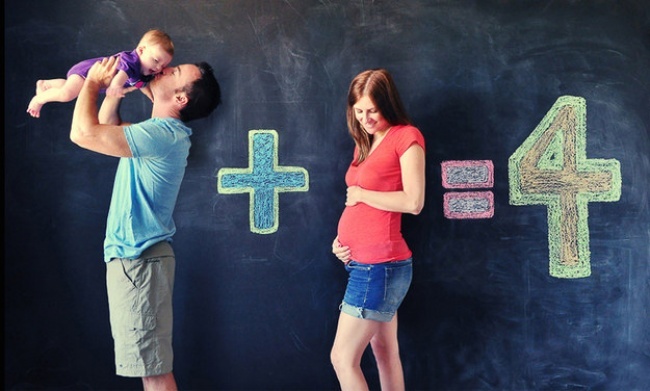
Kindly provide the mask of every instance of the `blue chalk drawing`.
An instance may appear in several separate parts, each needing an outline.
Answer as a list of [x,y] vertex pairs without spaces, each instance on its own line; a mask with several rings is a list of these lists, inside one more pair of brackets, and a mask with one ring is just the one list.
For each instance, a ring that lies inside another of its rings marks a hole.
[[251,232],[262,234],[270,234],[278,231],[279,221],[279,193],[284,192],[309,191],[309,176],[307,170],[301,167],[285,166],[278,166],[278,133],[274,130],[250,130],[249,135],[249,164],[247,168],[223,168],[218,171],[218,192],[224,194],[233,194],[248,193],[250,198],[249,207],[249,219]]

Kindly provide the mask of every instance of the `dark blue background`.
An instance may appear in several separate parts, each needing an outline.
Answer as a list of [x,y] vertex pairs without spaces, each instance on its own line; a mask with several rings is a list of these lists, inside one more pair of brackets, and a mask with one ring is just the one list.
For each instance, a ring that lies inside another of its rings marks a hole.
[[[210,61],[223,86],[224,103],[211,118],[195,122],[192,153],[176,211],[175,373],[181,390],[322,390],[338,388],[329,360],[346,275],[329,251],[346,193],[343,177],[354,147],[345,125],[345,98],[350,79],[365,68],[386,67],[393,73],[410,115],[427,138],[427,199],[422,215],[404,217],[404,230],[415,256],[413,285],[400,311],[400,340],[408,390],[650,390],[649,324],[650,288],[650,160],[650,7],[646,1],[277,1],[172,1],[9,0],[5,2],[5,389],[140,389],[140,380],[115,377],[105,289],[102,243],[116,160],[77,148],[68,138],[73,102],[45,104],[40,120],[25,113],[37,79],[61,77],[77,61],[133,48],[148,27],[166,29],[177,45],[174,63]],[[561,95],[583,96],[587,103],[587,158],[616,159],[621,163],[622,194],[619,202],[588,204],[592,276],[580,279],[560,279],[549,276],[548,227],[545,206],[509,206],[507,161]],[[281,165],[304,167],[310,174],[310,191],[280,194],[280,229],[269,236],[251,233],[248,224],[248,196],[217,193],[217,170],[248,165],[248,130],[277,129]],[[492,160],[495,167],[495,214],[491,220],[448,220],[443,217],[440,163],[446,160]],[[125,98],[122,115],[133,122],[150,116],[150,105],[138,91]],[[372,387],[378,388],[371,355],[362,361]]]

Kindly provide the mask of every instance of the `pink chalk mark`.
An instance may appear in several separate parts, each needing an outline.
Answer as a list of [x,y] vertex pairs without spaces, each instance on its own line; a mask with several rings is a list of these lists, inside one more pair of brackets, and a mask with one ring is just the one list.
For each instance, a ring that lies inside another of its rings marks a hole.
[[[492,218],[494,214],[494,196],[492,191],[480,191],[478,192],[447,192],[443,194],[444,208],[444,216],[449,219],[479,219]],[[462,211],[457,210],[451,206],[455,203],[462,203],[464,207]],[[477,208],[478,205],[485,205],[485,208]]]
[[[494,186],[494,167],[491,160],[465,160],[463,161],[444,161],[441,163],[442,173],[442,184],[444,188],[452,189],[473,188],[489,188]],[[460,183],[456,182],[450,183],[449,171],[455,169],[461,169],[465,168],[469,169],[474,168],[479,168],[484,166],[487,171],[487,176],[483,182],[473,181],[468,181]]]

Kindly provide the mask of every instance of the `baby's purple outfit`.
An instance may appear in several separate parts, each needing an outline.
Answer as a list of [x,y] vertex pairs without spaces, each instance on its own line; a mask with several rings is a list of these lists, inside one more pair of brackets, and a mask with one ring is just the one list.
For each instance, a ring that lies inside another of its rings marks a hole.
[[[134,86],[138,88],[142,88],[152,79],[152,75],[146,76],[141,74],[141,67],[140,60],[135,50],[131,51],[125,51],[115,54],[119,59],[118,70],[121,70],[127,73],[128,78],[123,87],[130,87]],[[79,75],[85,79],[89,70],[95,62],[101,61],[104,57],[95,58],[84,60],[76,64],[68,71],[67,75],[68,77],[73,74]]]

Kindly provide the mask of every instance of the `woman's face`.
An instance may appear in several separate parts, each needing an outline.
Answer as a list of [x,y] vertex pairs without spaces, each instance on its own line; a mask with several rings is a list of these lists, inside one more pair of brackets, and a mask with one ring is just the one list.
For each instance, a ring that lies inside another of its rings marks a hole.
[[353,108],[356,120],[360,123],[363,128],[368,134],[373,135],[378,132],[386,131],[390,126],[390,125],[383,116],[380,111],[376,108],[374,103],[369,96],[365,95],[356,102],[353,106]]

